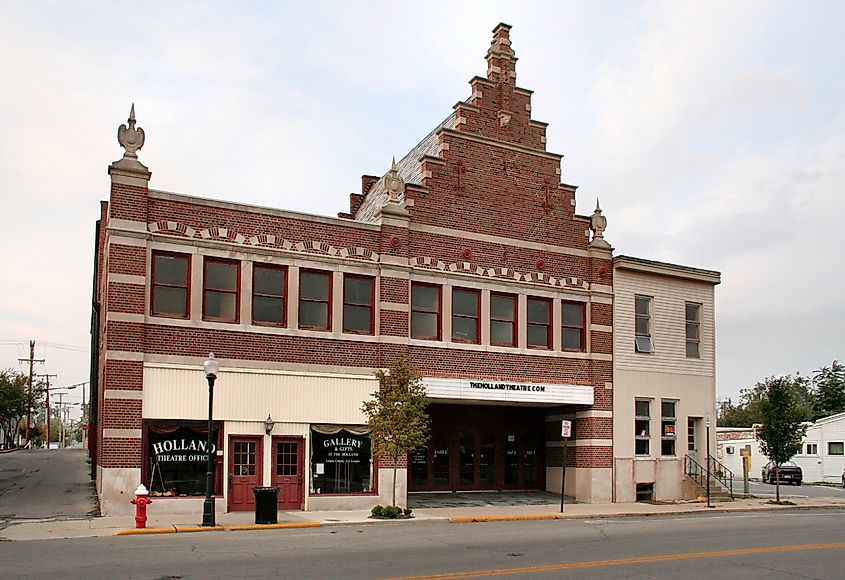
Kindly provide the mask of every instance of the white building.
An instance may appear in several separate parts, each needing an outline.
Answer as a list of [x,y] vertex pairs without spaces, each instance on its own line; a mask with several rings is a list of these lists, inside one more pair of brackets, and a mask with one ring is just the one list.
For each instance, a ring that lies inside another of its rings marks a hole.
[[[650,497],[656,500],[670,500],[690,497],[697,491],[684,486],[692,483],[684,474],[684,458],[688,455],[702,466],[706,465],[706,416],[714,417],[715,395],[715,339],[714,288],[721,280],[718,272],[622,256],[614,257],[614,362],[613,377],[615,455],[614,460],[615,502],[627,502]],[[712,428],[710,446],[714,450],[715,432]]]
[[[803,469],[803,482],[812,483],[816,482],[841,483],[842,474],[845,469],[845,413],[840,413],[809,424],[802,445],[801,450],[792,460]],[[760,450],[759,443],[754,436],[754,428],[737,428],[727,427],[718,429],[717,453],[720,460],[739,477],[742,473],[740,453],[742,449],[750,449],[752,458],[751,477],[759,478],[762,467],[769,461]]]

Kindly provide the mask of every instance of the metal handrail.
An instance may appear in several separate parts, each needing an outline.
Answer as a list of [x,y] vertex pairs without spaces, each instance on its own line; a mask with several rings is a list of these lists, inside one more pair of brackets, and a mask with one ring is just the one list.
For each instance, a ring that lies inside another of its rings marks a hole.
[[710,472],[713,477],[729,490],[732,500],[734,496],[733,491],[733,481],[734,473],[715,458],[711,456]]
[[[710,459],[710,478],[718,481],[729,491],[731,499],[734,499],[733,488],[733,472],[727,468],[712,456]],[[701,465],[694,459],[687,455],[684,462],[684,472],[703,489],[707,489],[707,482],[708,472],[707,468]]]

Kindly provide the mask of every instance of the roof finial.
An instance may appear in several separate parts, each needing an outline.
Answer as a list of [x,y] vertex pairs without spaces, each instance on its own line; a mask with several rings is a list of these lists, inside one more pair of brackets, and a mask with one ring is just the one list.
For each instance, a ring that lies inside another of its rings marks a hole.
[[128,120],[128,125],[122,124],[118,130],[118,143],[125,149],[124,158],[135,159],[138,157],[136,151],[142,149],[145,139],[144,129],[140,128],[136,128],[136,122],[134,105],[134,101],[131,106],[130,113]]
[[593,238],[589,245],[592,247],[596,247],[608,249],[611,248],[610,244],[605,240],[603,233],[607,226],[607,219],[602,213],[599,202],[599,199],[597,198],[596,208],[591,216],[590,227],[593,232]]
[[405,183],[403,179],[398,176],[398,172],[395,160],[393,156],[391,169],[388,172],[384,177],[384,186],[385,190],[388,194],[388,203],[400,203],[400,195],[403,195],[405,190]]

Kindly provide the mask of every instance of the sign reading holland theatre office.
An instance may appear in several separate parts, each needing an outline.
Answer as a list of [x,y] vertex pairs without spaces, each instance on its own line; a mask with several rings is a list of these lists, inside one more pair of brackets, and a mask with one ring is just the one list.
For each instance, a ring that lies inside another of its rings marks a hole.
[[425,377],[421,380],[429,398],[436,399],[492,401],[520,403],[593,405],[594,401],[593,386],[537,383],[523,383],[504,381],[486,381],[474,379],[442,378]]

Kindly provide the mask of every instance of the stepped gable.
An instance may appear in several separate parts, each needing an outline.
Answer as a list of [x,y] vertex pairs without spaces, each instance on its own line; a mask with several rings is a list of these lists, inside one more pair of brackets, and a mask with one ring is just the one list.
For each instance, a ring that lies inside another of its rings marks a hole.
[[[574,215],[576,187],[561,183],[561,155],[546,151],[546,123],[531,119],[531,91],[516,86],[516,57],[510,41],[510,25],[500,24],[493,30],[493,39],[486,55],[488,76],[470,79],[471,97],[454,105],[454,111],[414,148],[397,163],[398,174],[410,187],[405,195],[412,223],[484,234],[494,233],[506,237],[584,250],[588,248],[590,219]],[[387,200],[382,178],[372,185],[353,215],[357,221],[374,222]]]

